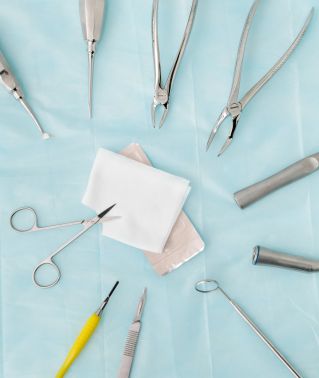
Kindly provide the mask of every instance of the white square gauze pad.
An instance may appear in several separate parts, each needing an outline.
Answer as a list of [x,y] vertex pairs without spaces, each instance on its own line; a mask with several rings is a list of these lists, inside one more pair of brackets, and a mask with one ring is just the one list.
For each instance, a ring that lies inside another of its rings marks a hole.
[[98,213],[114,203],[117,204],[109,215],[122,217],[113,221],[103,223],[103,234],[109,237],[139,249],[145,250],[155,253],[161,253],[190,191],[189,181],[185,179],[133,160],[119,154],[100,148],[97,153],[89,179],[88,185],[82,201],[86,205]]

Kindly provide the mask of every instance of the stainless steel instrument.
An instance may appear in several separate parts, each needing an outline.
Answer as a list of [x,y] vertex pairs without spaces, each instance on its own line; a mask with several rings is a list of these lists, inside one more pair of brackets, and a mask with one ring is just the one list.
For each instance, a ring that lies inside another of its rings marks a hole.
[[15,99],[19,101],[22,106],[26,111],[32,119],[38,130],[40,132],[43,139],[49,139],[50,135],[43,130],[37,118],[29,105],[26,101],[23,94],[22,90],[17,82],[17,81],[10,69],[8,64],[3,54],[0,51],[0,81],[8,92],[12,94]]
[[158,8],[159,0],[153,0],[152,17],[152,37],[153,55],[155,76],[154,95],[153,102],[151,108],[151,112],[153,127],[156,128],[156,110],[159,105],[163,106],[164,110],[160,120],[159,127],[160,129],[162,127],[167,116],[171,91],[171,90],[175,76],[181,61],[189,39],[195,17],[198,0],[193,0],[188,20],[181,44],[176,57],[164,86],[162,84],[160,56],[158,37]]
[[257,183],[247,187],[239,191],[234,194],[234,198],[236,202],[240,208],[244,208],[255,202],[276,190],[285,186],[318,170],[319,168],[319,153],[318,153],[300,160],[293,164],[268,178],[265,179]]
[[225,119],[230,115],[232,119],[232,125],[231,130],[227,138],[218,155],[219,156],[225,151],[232,141],[242,112],[246,106],[250,101],[259,91],[279,70],[283,66],[300,42],[308,27],[313,16],[314,9],[312,8],[304,24],[299,33],[291,45],[270,70],[240,99],[238,99],[241,78],[242,66],[246,44],[249,32],[258,4],[260,0],[255,0],[251,7],[243,29],[239,45],[235,67],[234,71],[232,87],[230,93],[227,104],[222,111],[213,128],[208,139],[206,150],[208,150],[218,130]]
[[267,265],[280,267],[298,270],[308,272],[319,272],[319,261],[298,256],[285,253],[279,252],[260,246],[255,246],[253,250],[252,263],[255,265]]
[[136,314],[134,319],[130,327],[124,351],[118,376],[118,378],[129,378],[131,371],[132,366],[139,335],[141,328],[141,319],[146,299],[147,289],[145,288],[142,296],[140,300],[138,305]]
[[203,280],[199,281],[195,284],[195,288],[198,292],[205,293],[211,292],[219,290],[226,299],[229,302],[239,315],[249,326],[254,332],[268,347],[283,364],[287,367],[294,377],[303,378],[292,365],[265,335],[261,330],[244,311],[237,303],[228,296],[225,291],[221,288],[216,280],[208,279]]
[[80,16],[82,29],[84,38],[87,42],[88,56],[88,72],[89,94],[88,101],[89,107],[89,111],[90,119],[92,116],[92,104],[93,82],[94,60],[95,51],[97,42],[100,38],[102,32],[104,11],[105,0],[80,0]]
[[[43,227],[39,227],[37,219],[37,215],[34,209],[30,207],[23,207],[13,212],[10,218],[10,225],[15,231],[22,232],[34,232],[43,230],[47,230],[76,225],[82,225],[83,229],[63,244],[56,250],[38,264],[33,272],[33,280],[36,285],[41,288],[48,288],[52,287],[58,283],[61,277],[61,273],[59,267],[54,261],[54,257],[96,224],[100,222],[112,220],[119,217],[103,217],[116,205],[114,204],[93,218],[76,221]],[[23,213],[29,213],[32,218],[32,222],[27,226],[19,226],[17,221],[18,215]],[[43,278],[39,280],[38,275],[41,269],[47,273],[47,269],[42,268],[51,268],[51,273],[48,280],[42,283]],[[53,273],[53,279],[50,277]]]

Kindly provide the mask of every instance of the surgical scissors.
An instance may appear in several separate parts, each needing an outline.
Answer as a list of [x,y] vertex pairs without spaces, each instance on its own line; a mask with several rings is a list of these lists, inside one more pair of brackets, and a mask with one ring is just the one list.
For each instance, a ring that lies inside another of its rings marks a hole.
[[235,131],[239,121],[241,113],[249,102],[257,93],[279,70],[286,62],[300,42],[305,33],[306,32],[314,13],[314,8],[311,9],[301,30],[291,45],[270,70],[239,100],[238,99],[241,78],[242,66],[248,34],[259,2],[259,0],[255,0],[251,7],[244,26],[240,40],[234,72],[232,86],[227,104],[222,111],[217,120],[211,132],[207,142],[206,151],[208,150],[219,128],[223,122],[228,116],[232,116],[232,125],[231,130],[227,138],[218,155],[219,156],[224,152],[231,143],[233,139]]
[[289,370],[294,376],[298,378],[302,378],[302,377],[291,364],[273,344],[263,333],[260,329],[251,319],[238,304],[234,302],[219,285],[219,284],[216,280],[208,279],[203,280],[199,281],[195,284],[195,289],[199,292],[203,293],[207,293],[219,290],[236,311],[240,316],[249,326],[255,333],[270,349],[276,356]]
[[[15,231],[22,232],[31,232],[54,229],[76,225],[82,225],[83,229],[63,244],[56,250],[38,264],[33,272],[33,281],[38,287],[45,288],[50,288],[57,284],[61,277],[61,273],[59,268],[53,259],[57,254],[63,250],[70,244],[81,236],[92,227],[99,222],[106,222],[120,217],[111,217],[103,218],[116,205],[114,204],[93,218],[47,226],[41,228],[38,224],[38,218],[34,209],[30,207],[23,207],[18,209],[13,212],[10,218],[10,225]],[[41,283],[37,278],[38,271],[44,267],[51,267],[55,273],[55,279],[47,283]],[[32,222],[29,226],[23,227],[19,226],[15,223],[17,215],[23,213],[30,213],[33,219]]]
[[195,17],[198,0],[192,0],[192,5],[183,38],[175,60],[171,69],[164,87],[162,85],[160,55],[158,37],[158,8],[159,0],[153,0],[152,17],[152,40],[153,54],[155,77],[155,85],[153,102],[151,108],[151,112],[153,127],[156,128],[156,108],[160,105],[164,106],[164,111],[160,120],[159,127],[160,129],[162,127],[167,116],[170,97],[171,90],[174,79],[182,58],[189,39]]
[[34,122],[37,128],[41,134],[43,139],[49,139],[50,135],[43,130],[40,124],[31,108],[26,101],[23,93],[10,69],[8,64],[5,58],[0,51],[0,80],[8,92],[12,94],[16,100],[18,100],[23,107],[30,116]]
[[89,98],[88,102],[89,106],[89,113],[90,119],[92,116],[92,104],[93,82],[94,60],[95,51],[96,47],[96,43],[100,38],[101,33],[103,25],[104,7],[105,0],[80,0],[79,7],[80,5],[80,16],[83,35],[84,39],[87,41],[88,57],[88,71],[89,93]]

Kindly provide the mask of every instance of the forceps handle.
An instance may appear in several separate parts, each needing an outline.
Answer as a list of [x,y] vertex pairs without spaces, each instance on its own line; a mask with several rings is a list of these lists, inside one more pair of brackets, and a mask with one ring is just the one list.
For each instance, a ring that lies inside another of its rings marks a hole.
[[155,89],[160,86],[161,82],[161,72],[160,59],[160,55],[158,37],[158,8],[159,0],[153,0],[152,13],[152,37],[153,59],[154,63],[155,79]]
[[257,335],[270,349],[276,356],[290,371],[294,376],[298,378],[302,378],[302,377],[295,369],[290,363],[279,351],[273,344],[265,335],[259,328],[251,319],[240,306],[236,303],[220,288],[219,289],[227,299],[232,306],[233,306],[236,311],[249,326]]
[[253,252],[252,263],[255,265],[259,264],[264,265],[268,265],[287,268],[309,272],[319,271],[319,261],[304,258],[304,257],[279,252],[260,246],[255,246]]
[[264,197],[274,191],[289,184],[314,172],[319,169],[319,154],[315,154],[301,160],[293,164],[272,176],[239,191],[234,194],[234,198],[238,206],[243,209],[244,208]]
[[173,66],[168,76],[167,83],[166,81],[165,88],[168,93],[169,93],[175,77],[178,68],[182,59],[191,33],[195,17],[198,3],[198,0],[193,0],[187,23],[181,44],[178,52]]

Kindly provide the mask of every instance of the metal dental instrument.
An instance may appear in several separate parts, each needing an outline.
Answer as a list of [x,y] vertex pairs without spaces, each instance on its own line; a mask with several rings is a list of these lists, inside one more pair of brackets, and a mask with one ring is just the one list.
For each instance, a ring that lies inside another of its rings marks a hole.
[[242,112],[249,102],[257,93],[279,70],[283,66],[300,42],[308,27],[313,16],[314,8],[312,8],[304,24],[296,38],[287,50],[269,71],[239,100],[238,98],[240,86],[242,67],[246,44],[249,32],[259,1],[260,0],[256,0],[251,7],[243,29],[239,45],[235,67],[232,86],[227,104],[222,111],[215,124],[211,132],[207,143],[206,150],[208,150],[219,128],[225,119],[230,115],[232,119],[232,125],[231,130],[227,138],[218,155],[219,156],[224,152],[231,143]]
[[4,86],[8,92],[12,94],[15,99],[18,100],[23,107],[30,116],[35,124],[37,128],[40,132],[43,139],[49,139],[50,135],[43,130],[40,124],[32,110],[26,101],[23,92],[18,84],[16,79],[12,73],[6,60],[2,53],[0,51],[0,81]]
[[293,269],[302,271],[307,272],[319,272],[319,261],[289,254],[285,253],[278,252],[261,246],[256,246],[253,250],[252,264],[256,265],[259,264],[263,265],[267,265],[280,267]]
[[319,169],[319,153],[317,153],[298,161],[279,172],[257,183],[247,187],[235,193],[233,197],[240,208],[244,208],[255,202],[278,189],[279,189],[316,171]]
[[[68,227],[76,225],[85,225],[83,226],[89,225],[95,222],[96,217],[90,219],[86,219],[64,223],[54,225],[44,226],[39,226],[38,221],[38,217],[36,211],[31,207],[23,207],[18,209],[13,212],[10,218],[10,224],[12,228],[16,231],[24,233],[27,232],[33,232]],[[99,220],[99,223],[103,223],[109,221],[120,218],[117,216],[106,216]],[[22,215],[23,213],[25,217],[29,215],[29,219],[26,220],[26,224],[20,225],[18,223],[18,217]]]
[[118,376],[118,378],[129,378],[137,344],[139,335],[141,328],[141,319],[146,299],[147,289],[145,288],[142,296],[140,300],[138,305],[136,314],[134,319],[130,327],[126,343],[124,352],[122,357],[121,364]]
[[[59,268],[54,261],[54,257],[60,252],[66,248],[70,244],[81,236],[97,223],[115,219],[119,217],[111,217],[103,219],[106,214],[116,205],[114,204],[99,214],[95,217],[90,219],[66,223],[44,227],[39,227],[37,221],[37,217],[36,213],[33,209],[29,207],[21,208],[17,210],[11,215],[10,222],[12,228],[17,231],[22,232],[29,232],[52,229],[76,225],[80,224],[83,226],[82,230],[75,235],[37,265],[33,272],[33,280],[35,284],[39,287],[44,288],[48,288],[52,287],[57,284],[61,277],[61,273]],[[15,222],[15,217],[22,212],[29,212],[33,216],[33,220],[32,224],[28,227],[19,227]],[[50,280],[46,283],[41,283],[37,277],[38,274],[42,267],[51,267],[55,273],[55,277],[52,281]]]
[[217,281],[210,279],[206,279],[199,281],[195,284],[195,288],[198,292],[205,293],[214,291],[219,290],[240,316],[249,326],[256,334],[269,348],[276,356],[290,371],[293,375],[298,378],[303,378],[290,363],[264,334],[238,304],[233,301],[219,285]]
[[84,38],[87,42],[88,56],[88,72],[89,94],[89,98],[88,102],[89,106],[89,111],[90,119],[92,116],[92,104],[93,82],[94,60],[96,45],[97,41],[100,39],[103,23],[104,10],[105,0],[80,0],[80,12],[81,24]]
[[119,281],[117,281],[106,298],[105,299],[100,306],[88,319],[74,343],[67,356],[61,367],[55,377],[56,378],[63,378],[70,367],[86,345],[89,340],[93,334],[101,319],[102,314],[109,300],[119,283]]
[[159,127],[160,129],[162,127],[166,118],[168,111],[170,97],[172,85],[177,71],[183,56],[187,44],[189,39],[195,17],[198,0],[193,0],[188,20],[181,44],[175,60],[173,64],[164,87],[162,85],[161,69],[158,36],[158,8],[159,0],[153,0],[152,17],[152,38],[153,54],[155,77],[155,85],[153,102],[151,108],[151,116],[154,129],[156,126],[156,110],[159,105],[163,105],[164,111],[160,120]]

